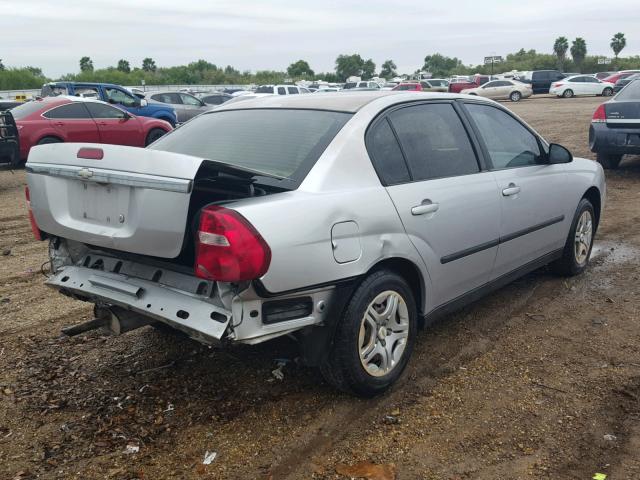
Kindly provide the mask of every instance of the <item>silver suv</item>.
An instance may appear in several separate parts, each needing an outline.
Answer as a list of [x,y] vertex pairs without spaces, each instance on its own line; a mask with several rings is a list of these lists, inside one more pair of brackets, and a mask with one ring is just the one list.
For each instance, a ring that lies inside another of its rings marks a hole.
[[206,112],[145,149],[95,144],[58,144],[33,147],[27,165],[29,213],[36,237],[49,240],[53,273],[47,284],[67,295],[96,304],[97,321],[71,329],[70,334],[107,322],[116,333],[159,321],[205,343],[258,343],[284,335],[296,337],[306,362],[319,367],[328,381],[342,390],[365,396],[377,395],[396,381],[409,361],[419,326],[550,262],[559,273],[575,276],[586,268],[606,195],[603,169],[595,162],[574,158],[561,146],[549,143],[499,103],[463,95],[361,92],[260,98]]

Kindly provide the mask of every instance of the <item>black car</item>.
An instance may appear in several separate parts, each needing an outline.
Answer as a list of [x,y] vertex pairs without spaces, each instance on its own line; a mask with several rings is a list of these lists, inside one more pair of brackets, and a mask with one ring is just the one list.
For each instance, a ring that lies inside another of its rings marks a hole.
[[556,70],[538,70],[536,71],[528,72],[528,74],[519,78],[520,81],[531,84],[532,88],[534,94],[549,93],[549,91],[551,84],[566,77],[566,75]]
[[213,93],[201,94],[200,98],[205,104],[210,105],[219,105],[235,97],[229,94],[221,92],[217,93]]
[[636,73],[627,77],[621,78],[615,83],[614,88],[614,93],[617,93],[629,83],[634,80],[639,79],[640,79],[640,73]]
[[18,130],[14,118],[8,110],[0,113],[0,163],[8,163],[14,166],[18,164],[20,160]]
[[606,169],[616,169],[625,154],[640,154],[640,78],[632,81],[612,99],[600,105],[596,110],[593,116],[589,132],[589,145],[592,152],[596,153],[598,162]]

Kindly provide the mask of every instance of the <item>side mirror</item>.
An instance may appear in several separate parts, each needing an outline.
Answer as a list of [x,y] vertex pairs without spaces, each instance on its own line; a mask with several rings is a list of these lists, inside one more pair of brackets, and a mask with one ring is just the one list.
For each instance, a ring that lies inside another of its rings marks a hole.
[[558,144],[553,143],[550,145],[548,157],[549,164],[557,164],[570,163],[573,159],[573,155],[568,149],[563,146]]
[[133,117],[128,113],[129,112],[123,111],[123,117],[122,117],[124,121],[127,121]]

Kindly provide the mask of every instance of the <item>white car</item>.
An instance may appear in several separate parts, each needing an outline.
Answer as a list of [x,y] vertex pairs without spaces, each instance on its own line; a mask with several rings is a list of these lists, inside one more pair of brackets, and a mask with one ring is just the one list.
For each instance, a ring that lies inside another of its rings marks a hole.
[[608,82],[604,82],[591,75],[574,75],[552,83],[548,93],[561,97],[568,98],[580,95],[612,96],[614,89],[614,85]]
[[258,87],[255,91],[255,93],[260,94],[271,94],[284,95],[303,94],[307,94],[311,93],[308,89],[304,87],[300,87],[296,85],[263,85]]

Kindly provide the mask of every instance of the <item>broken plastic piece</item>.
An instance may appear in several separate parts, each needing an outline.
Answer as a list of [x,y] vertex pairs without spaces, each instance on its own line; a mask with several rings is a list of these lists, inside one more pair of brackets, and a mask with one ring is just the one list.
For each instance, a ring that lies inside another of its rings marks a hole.
[[212,463],[215,459],[217,455],[217,452],[213,451],[212,452],[206,451],[203,462],[204,465],[208,465]]

